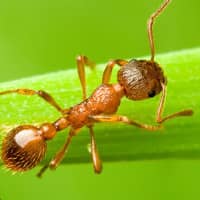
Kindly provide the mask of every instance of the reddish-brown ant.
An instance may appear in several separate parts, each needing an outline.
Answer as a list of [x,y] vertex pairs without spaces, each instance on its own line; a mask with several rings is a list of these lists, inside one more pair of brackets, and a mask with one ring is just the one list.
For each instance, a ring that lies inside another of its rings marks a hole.
[[[120,104],[120,100],[124,96],[132,100],[141,100],[153,97],[162,91],[161,99],[158,108],[156,118],[156,122],[161,123],[169,119],[179,116],[190,116],[194,112],[191,110],[185,110],[163,117],[162,116],[166,94],[166,87],[167,81],[159,64],[154,61],[155,50],[152,30],[155,19],[166,7],[169,4],[170,0],[164,0],[164,2],[156,12],[151,15],[148,21],[148,36],[150,44],[151,54],[151,60],[135,60],[127,61],[119,59],[113,60],[108,63],[104,71],[101,85],[94,91],[90,97],[86,98],[85,65],[93,67],[93,63],[85,56],[79,56],[77,59],[78,74],[80,79],[83,95],[83,101],[80,103],[68,109],[62,109],[49,94],[41,90],[37,91],[29,89],[22,89],[8,90],[0,93],[0,95],[15,93],[23,95],[37,95],[49,103],[61,113],[62,117],[52,123],[45,123],[37,127],[30,125],[22,125],[10,131],[4,139],[2,145],[2,153],[1,157],[7,168],[16,171],[26,171],[36,166],[44,157],[46,150],[46,140],[50,140],[54,138],[57,132],[70,126],[69,134],[64,145],[47,165],[44,166],[38,174],[40,177],[47,168],[55,169],[62,160],[67,150],[73,136],[75,136],[83,126],[87,126],[89,130],[91,139],[91,152],[94,169],[96,173],[100,173],[102,169],[102,164],[97,149],[94,136],[93,125],[98,122],[121,122],[151,131],[160,129],[160,125],[155,126],[139,123],[124,116],[117,115],[115,114]],[[120,66],[118,73],[118,83],[114,84],[110,84],[109,82],[113,68],[116,64]]]

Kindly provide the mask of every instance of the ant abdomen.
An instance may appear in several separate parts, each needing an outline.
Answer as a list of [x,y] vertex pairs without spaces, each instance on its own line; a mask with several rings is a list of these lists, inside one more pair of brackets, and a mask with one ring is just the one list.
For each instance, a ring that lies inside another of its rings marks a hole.
[[120,69],[118,72],[118,80],[121,86],[123,86],[126,97],[133,100],[140,100],[155,96],[156,95],[161,92],[162,88],[161,83],[165,83],[165,78],[161,68],[160,67],[156,62],[149,61],[143,60],[132,60],[122,67]]
[[2,146],[2,159],[7,168],[8,168],[15,171],[25,171],[30,169],[36,166],[44,157],[46,150],[46,144],[45,140],[41,134],[41,131],[37,128],[33,126],[29,125],[22,125],[24,126],[19,126],[10,131],[6,137],[4,139]]

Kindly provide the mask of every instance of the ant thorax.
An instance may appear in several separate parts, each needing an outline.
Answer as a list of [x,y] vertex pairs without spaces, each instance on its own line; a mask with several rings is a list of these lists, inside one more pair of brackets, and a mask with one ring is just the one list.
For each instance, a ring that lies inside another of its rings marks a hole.
[[118,70],[118,80],[121,85],[124,89],[124,92],[127,98],[134,100],[140,100],[155,96],[156,95],[160,93],[162,89],[161,83],[165,83],[165,78],[162,70],[160,66],[155,62],[143,60],[132,60]]

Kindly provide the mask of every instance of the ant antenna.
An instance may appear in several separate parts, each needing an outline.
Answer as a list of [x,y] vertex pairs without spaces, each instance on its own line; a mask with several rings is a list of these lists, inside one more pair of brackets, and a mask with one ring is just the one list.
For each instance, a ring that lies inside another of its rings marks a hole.
[[164,0],[163,4],[161,4],[161,5],[150,17],[147,24],[148,36],[150,44],[151,56],[151,61],[154,62],[155,52],[154,42],[153,33],[153,26],[155,19],[167,6],[170,2],[172,0]]

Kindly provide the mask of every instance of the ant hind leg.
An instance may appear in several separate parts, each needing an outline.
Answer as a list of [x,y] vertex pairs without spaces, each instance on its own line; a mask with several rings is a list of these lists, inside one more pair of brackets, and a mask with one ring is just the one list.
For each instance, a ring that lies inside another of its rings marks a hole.
[[12,93],[16,93],[22,95],[32,96],[33,95],[37,95],[47,102],[60,112],[63,113],[64,110],[61,108],[51,95],[46,92],[42,90],[38,90],[26,89],[14,89],[12,90],[8,90],[0,92],[0,95],[10,94]]
[[37,175],[38,177],[42,177],[43,173],[49,168],[52,169],[56,169],[56,168],[63,159],[65,154],[66,153],[71,142],[72,137],[76,134],[77,130],[71,129],[68,136],[67,135],[67,139],[65,143],[61,149],[60,149],[49,163],[43,166]]

